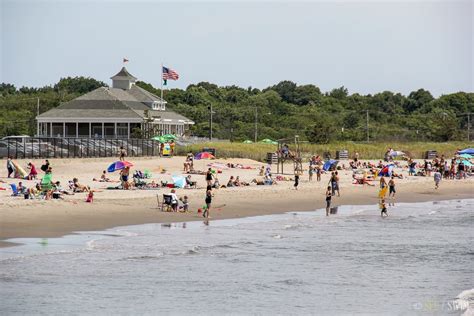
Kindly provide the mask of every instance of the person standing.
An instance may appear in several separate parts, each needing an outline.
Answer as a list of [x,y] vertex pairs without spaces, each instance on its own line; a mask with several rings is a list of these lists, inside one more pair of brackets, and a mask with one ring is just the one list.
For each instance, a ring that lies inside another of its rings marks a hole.
[[46,159],[44,164],[40,167],[41,170],[46,173],[49,170],[50,166],[49,160]]
[[126,156],[127,156],[127,153],[123,146],[121,146],[119,150],[119,159],[120,161],[124,161]]
[[207,218],[208,219],[210,214],[210,210],[212,201],[212,192],[210,187],[208,187],[206,193],[205,201],[206,205],[206,208],[203,213],[203,217]]
[[333,195],[332,191],[332,187],[330,186],[328,186],[325,194],[326,202],[326,216],[328,216],[330,211],[332,195]]
[[389,188],[389,199],[390,197],[395,198],[395,192],[396,194],[395,185],[394,177],[392,176],[388,184]]
[[340,197],[339,184],[339,182],[338,171],[335,171],[334,173],[332,185],[333,185],[333,195],[335,195],[336,190],[337,192],[337,196]]
[[206,174],[206,178],[207,186],[212,186],[213,175],[212,170],[213,169],[209,168]]
[[12,176],[10,175],[15,173],[15,168],[13,164],[12,158],[10,155],[7,160],[7,164],[8,178],[9,178]]
[[434,175],[435,189],[438,189],[439,188],[439,184],[441,180],[442,176],[438,168],[435,172]]
[[321,166],[318,164],[316,168],[316,172],[317,182],[320,182],[321,180]]
[[311,182],[313,177],[314,169],[312,162],[311,160],[310,162],[308,171],[309,177],[309,182]]
[[295,190],[298,190],[299,180],[299,172],[297,171],[295,171],[295,175],[294,186]]

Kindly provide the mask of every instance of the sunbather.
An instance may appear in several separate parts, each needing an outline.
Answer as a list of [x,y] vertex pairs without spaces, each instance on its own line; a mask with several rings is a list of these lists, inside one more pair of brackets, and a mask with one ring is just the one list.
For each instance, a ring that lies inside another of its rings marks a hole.
[[78,181],[78,178],[74,178],[73,181],[74,192],[78,193],[79,192],[89,192],[90,190],[90,188],[88,186],[80,184]]

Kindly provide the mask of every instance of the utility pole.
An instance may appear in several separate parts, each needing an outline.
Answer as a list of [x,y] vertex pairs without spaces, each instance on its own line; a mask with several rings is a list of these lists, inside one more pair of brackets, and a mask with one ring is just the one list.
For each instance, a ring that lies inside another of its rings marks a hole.
[[367,138],[367,142],[368,144],[370,140],[369,139],[369,111],[367,108],[366,113],[366,126]]
[[256,104],[255,106],[255,129],[254,140],[255,144],[257,142],[258,134],[258,108]]
[[37,98],[37,113],[38,117],[40,113],[40,100],[38,96]]
[[210,103],[210,106],[209,104],[208,108],[210,111],[210,129],[209,138],[211,142],[212,140],[212,128],[213,118],[213,114],[212,103]]
[[467,113],[467,123],[468,121],[467,130],[468,132],[467,137],[468,143],[470,140],[470,117],[471,113]]
[[467,140],[469,143],[470,139],[470,125],[471,127],[470,120],[470,115],[474,114],[474,113],[470,112],[466,112],[468,113],[463,113],[458,116],[462,116],[466,115],[467,117]]

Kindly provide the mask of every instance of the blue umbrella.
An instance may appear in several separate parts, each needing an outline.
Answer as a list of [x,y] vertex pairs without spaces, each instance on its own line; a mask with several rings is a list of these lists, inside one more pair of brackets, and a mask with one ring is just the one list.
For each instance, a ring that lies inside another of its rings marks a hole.
[[121,170],[127,167],[131,167],[134,165],[130,162],[126,161],[117,161],[113,163],[107,168],[107,170],[109,173],[113,172],[117,170]]
[[185,186],[186,180],[185,182],[185,177],[176,175],[173,175],[172,178],[173,182],[175,187],[182,188],[186,187]]
[[474,148],[468,148],[463,150],[462,150],[457,153],[459,154],[465,154],[474,155]]

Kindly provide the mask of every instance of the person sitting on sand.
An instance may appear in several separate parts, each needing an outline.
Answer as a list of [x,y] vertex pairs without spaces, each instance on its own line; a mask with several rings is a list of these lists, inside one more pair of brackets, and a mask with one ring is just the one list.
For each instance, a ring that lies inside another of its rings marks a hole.
[[220,183],[217,177],[215,177],[214,182],[212,186],[212,188],[213,188],[217,189],[221,187],[220,184]]
[[182,206],[178,208],[183,210],[181,211],[183,212],[188,212],[189,206],[189,202],[188,197],[186,194],[183,198],[179,198],[179,199],[182,203]]
[[192,187],[196,188],[196,181],[192,181],[191,176],[192,175],[188,175],[185,179],[186,183],[185,187],[188,188],[194,188]]
[[267,185],[272,185],[276,184],[276,180],[275,182],[274,179],[273,179],[271,174],[269,174],[265,176],[264,180],[264,184]]
[[227,184],[227,187],[234,187],[235,185],[235,183],[234,176],[230,176],[229,180]]
[[259,176],[262,176],[263,177],[265,173],[265,166],[261,166],[259,169]]
[[110,178],[107,177],[105,169],[102,173],[102,174],[99,180],[98,180],[95,178],[93,178],[93,181],[104,182],[111,182]]
[[74,190],[73,192],[77,193],[84,192],[89,192],[90,190],[90,188],[88,186],[80,184],[78,181],[78,178],[73,178],[73,182]]
[[31,162],[29,162],[27,168],[31,170],[26,178],[28,180],[33,180],[37,178],[37,174],[38,174],[36,169],[33,163]]

